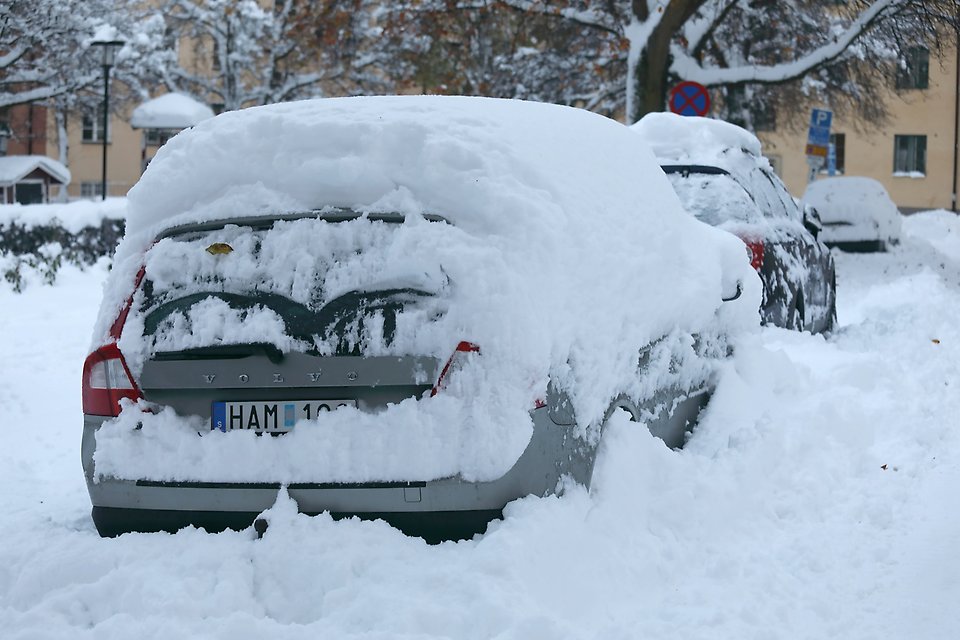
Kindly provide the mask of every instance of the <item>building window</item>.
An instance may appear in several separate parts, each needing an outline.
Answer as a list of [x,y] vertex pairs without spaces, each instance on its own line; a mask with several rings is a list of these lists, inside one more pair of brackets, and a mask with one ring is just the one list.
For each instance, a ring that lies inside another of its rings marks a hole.
[[7,153],[9,140],[12,135],[12,131],[6,118],[6,109],[0,109],[0,156],[5,156]]
[[894,148],[894,175],[926,175],[926,135],[895,135]]
[[771,132],[776,130],[777,122],[775,105],[762,101],[754,106],[753,118],[755,131],[760,132],[764,131]]
[[905,52],[904,58],[897,71],[896,89],[927,89],[929,82],[929,50],[923,47],[912,47]]
[[[87,113],[83,115],[82,126],[82,142],[103,142],[103,117],[104,113],[102,105],[96,109],[96,113]],[[107,141],[110,142],[110,136],[109,123],[108,121]]]
[[101,182],[82,181],[80,186],[81,186],[80,196],[86,198],[102,197],[102,186]]
[[172,137],[176,134],[176,131],[168,129],[145,129],[145,142],[147,146],[161,146],[167,142]]

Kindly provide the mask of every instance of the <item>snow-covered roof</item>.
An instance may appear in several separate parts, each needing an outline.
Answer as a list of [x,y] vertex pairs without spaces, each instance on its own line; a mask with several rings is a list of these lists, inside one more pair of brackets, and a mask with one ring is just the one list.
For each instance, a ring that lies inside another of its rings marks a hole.
[[184,129],[191,127],[204,120],[214,117],[214,113],[210,107],[184,94],[172,92],[147,101],[138,106],[134,111],[131,118],[131,124],[132,128]]
[[62,184],[69,184],[71,177],[70,171],[61,163],[46,156],[38,155],[17,155],[0,157],[0,186],[7,186],[17,183],[38,168],[44,171],[55,181]]
[[658,158],[682,160],[701,157],[705,158],[718,155],[728,148],[740,149],[754,156],[761,156],[761,143],[754,135],[740,127],[724,121],[710,118],[691,117],[665,112],[649,113],[630,128],[643,136]]

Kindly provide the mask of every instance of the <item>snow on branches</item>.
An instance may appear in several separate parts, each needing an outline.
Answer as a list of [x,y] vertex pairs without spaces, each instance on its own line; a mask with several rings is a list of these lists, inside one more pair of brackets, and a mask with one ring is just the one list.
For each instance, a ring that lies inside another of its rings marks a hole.
[[170,89],[183,90],[221,104],[227,110],[325,94],[329,88],[339,89],[338,93],[356,92],[358,78],[366,64],[359,50],[371,28],[371,3],[360,0],[329,0],[322,2],[306,2],[302,0],[277,0],[272,3],[260,3],[253,0],[163,0],[160,9],[170,32],[178,35],[170,51],[176,51],[161,69],[164,84]]

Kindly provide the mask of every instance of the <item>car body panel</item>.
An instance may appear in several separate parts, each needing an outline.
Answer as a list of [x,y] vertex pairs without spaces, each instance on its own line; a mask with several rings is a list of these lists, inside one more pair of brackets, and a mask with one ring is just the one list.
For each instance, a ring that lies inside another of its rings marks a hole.
[[[584,438],[578,432],[576,421],[559,425],[551,416],[569,416],[569,402],[562,393],[553,391],[550,405],[531,411],[535,428],[530,443],[508,473],[491,482],[474,482],[455,477],[423,481],[352,483],[289,483],[284,487],[300,512],[308,514],[331,513],[338,517],[353,516],[384,519],[407,533],[437,539],[465,537],[481,532],[492,518],[499,517],[505,504],[528,495],[545,496],[560,492],[567,481],[590,487],[600,437]],[[174,531],[187,525],[202,526],[212,531],[250,526],[259,513],[271,508],[283,486],[275,482],[246,483],[165,481],[97,476],[95,465],[96,435],[106,416],[84,416],[81,461],[97,527],[102,535],[113,536],[129,531]],[[618,408],[627,409],[635,420],[644,422],[651,433],[673,447],[680,447],[710,397],[707,387],[683,393],[667,388],[639,405],[623,397],[612,403],[608,415]]]
[[874,179],[857,176],[839,176],[816,180],[808,186],[803,198],[805,204],[816,208],[823,222],[823,233],[820,239],[828,246],[854,252],[883,251],[899,243],[901,231],[901,216],[897,207],[882,184]]
[[[708,182],[731,179],[738,183],[761,213],[762,218],[739,211],[727,211],[728,221],[722,222],[717,218],[723,214],[714,212],[706,222],[715,224],[745,239],[753,238],[762,240],[764,247],[763,260],[759,272],[765,287],[760,317],[764,323],[800,330],[822,332],[832,329],[835,315],[834,264],[828,249],[805,228],[801,211],[777,177],[759,165],[746,172],[731,173],[720,166],[665,164],[661,166],[678,188],[678,181],[698,175]],[[688,200],[685,204],[695,216],[700,217],[699,204]],[[683,201],[687,194],[681,189],[677,192]]]

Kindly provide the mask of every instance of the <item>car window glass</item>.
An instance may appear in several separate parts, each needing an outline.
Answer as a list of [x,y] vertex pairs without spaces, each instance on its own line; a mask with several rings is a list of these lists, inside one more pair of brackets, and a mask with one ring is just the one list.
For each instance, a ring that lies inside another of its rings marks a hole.
[[769,178],[758,167],[749,172],[745,186],[754,198],[761,210],[764,216],[770,218],[782,218],[788,215],[781,200],[777,195],[775,186]]
[[802,217],[801,211],[793,197],[790,194],[783,183],[777,175],[767,170],[761,171],[773,187],[774,192],[778,197],[788,217],[798,220]]
[[411,225],[358,219],[339,222],[308,218],[279,222],[265,229],[236,225],[162,238],[147,252],[137,314],[142,316],[144,334],[151,337],[153,351],[171,351],[220,344],[266,342],[284,350],[361,353],[368,346],[374,349],[390,348],[396,337],[412,335],[439,313],[438,298],[449,282],[436,249],[455,228],[441,224]]
[[762,216],[756,204],[742,186],[731,177],[723,174],[669,173],[668,176],[684,207],[702,222],[716,226],[731,221],[735,222],[756,223],[762,221]]

